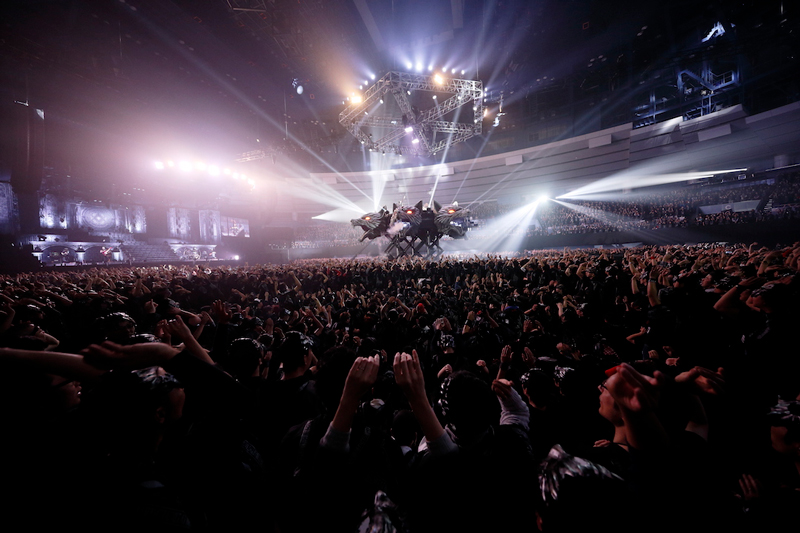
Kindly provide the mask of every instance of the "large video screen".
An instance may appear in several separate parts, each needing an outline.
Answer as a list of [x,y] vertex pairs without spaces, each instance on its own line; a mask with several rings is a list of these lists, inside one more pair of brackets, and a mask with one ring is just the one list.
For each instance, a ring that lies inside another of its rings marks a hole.
[[248,220],[234,217],[220,216],[220,228],[222,236],[233,237],[250,237]]

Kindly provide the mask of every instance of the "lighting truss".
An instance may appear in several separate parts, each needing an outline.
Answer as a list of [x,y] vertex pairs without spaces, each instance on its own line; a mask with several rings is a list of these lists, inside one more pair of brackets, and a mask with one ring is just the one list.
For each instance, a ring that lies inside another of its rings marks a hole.
[[[407,155],[432,155],[452,145],[466,140],[482,132],[483,105],[483,87],[481,81],[449,78],[443,75],[420,75],[393,71],[386,74],[364,92],[362,102],[348,106],[339,114],[339,123],[369,150]],[[434,93],[439,96],[451,95],[437,105],[433,99],[427,100],[434,103],[433,107],[421,110],[410,101],[409,92],[420,92]],[[472,102],[472,113],[466,113],[470,120],[466,123],[443,120],[445,116]],[[392,95],[399,108],[400,116],[391,116],[387,106],[377,106],[378,102]],[[420,144],[409,146],[400,143],[401,139],[408,134],[406,127],[411,127]],[[437,139],[437,134],[444,134],[444,138]]]

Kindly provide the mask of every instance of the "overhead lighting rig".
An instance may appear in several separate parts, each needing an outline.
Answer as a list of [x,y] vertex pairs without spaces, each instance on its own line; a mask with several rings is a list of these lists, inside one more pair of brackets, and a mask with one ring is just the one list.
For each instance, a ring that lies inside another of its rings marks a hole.
[[[339,115],[339,122],[368,150],[406,155],[432,155],[452,145],[466,140],[482,133],[483,103],[483,86],[481,81],[450,78],[437,74],[431,76],[392,71],[386,74],[364,92],[360,101],[347,106]],[[453,113],[457,117],[466,116],[469,122],[457,122],[444,120],[446,115],[470,104],[472,112]],[[412,97],[419,92],[439,94],[439,98],[415,98],[412,105]],[[383,104],[389,94],[393,96],[398,109]],[[417,142],[404,144],[400,142],[407,135]],[[423,102],[431,108],[420,109]]]

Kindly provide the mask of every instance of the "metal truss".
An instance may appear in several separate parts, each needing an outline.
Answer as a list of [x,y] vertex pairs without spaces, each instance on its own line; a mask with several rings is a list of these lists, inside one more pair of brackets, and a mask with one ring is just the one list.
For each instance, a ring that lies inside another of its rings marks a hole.
[[[369,150],[408,155],[431,155],[482,132],[483,102],[483,87],[481,81],[449,78],[444,75],[421,75],[392,71],[385,75],[365,91],[361,103],[348,105],[339,115],[339,123]],[[411,90],[453,95],[428,109],[420,110],[414,106],[407,95]],[[448,114],[472,102],[472,114],[467,113],[471,120],[467,123],[441,120]],[[402,116],[390,116],[380,112],[386,109],[377,105],[382,99],[392,95],[398,106]],[[419,146],[407,146],[398,142],[405,136],[407,127],[412,127],[415,138],[419,140]],[[437,140],[438,133],[446,136]],[[378,114],[369,114],[378,108]]]

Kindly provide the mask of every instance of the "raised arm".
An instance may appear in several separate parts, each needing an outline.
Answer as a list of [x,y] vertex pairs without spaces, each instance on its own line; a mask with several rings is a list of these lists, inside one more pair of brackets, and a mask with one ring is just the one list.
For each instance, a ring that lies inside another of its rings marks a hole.
[[445,432],[428,401],[425,389],[424,379],[417,352],[413,350],[411,355],[404,353],[396,353],[394,361],[394,370],[396,382],[404,393],[420,426],[433,454],[438,455],[457,450],[455,445]]

